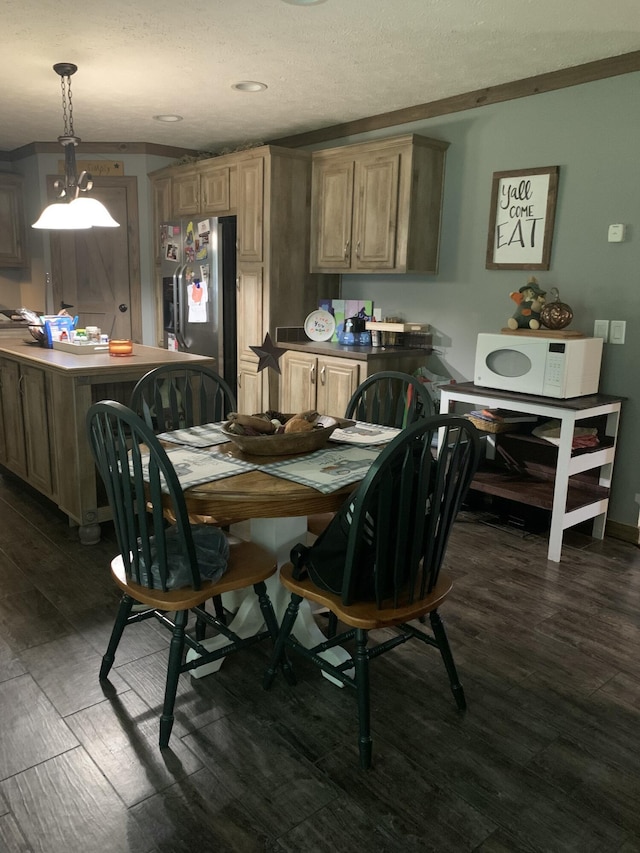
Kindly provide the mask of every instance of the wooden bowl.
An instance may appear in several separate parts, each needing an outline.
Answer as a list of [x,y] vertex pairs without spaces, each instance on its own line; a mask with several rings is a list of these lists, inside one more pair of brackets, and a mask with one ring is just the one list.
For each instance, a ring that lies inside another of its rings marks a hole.
[[317,426],[306,432],[251,436],[232,433],[223,425],[222,432],[245,454],[259,456],[276,456],[308,453],[325,447],[333,431],[340,426],[344,425],[345,421],[324,417],[322,426]]

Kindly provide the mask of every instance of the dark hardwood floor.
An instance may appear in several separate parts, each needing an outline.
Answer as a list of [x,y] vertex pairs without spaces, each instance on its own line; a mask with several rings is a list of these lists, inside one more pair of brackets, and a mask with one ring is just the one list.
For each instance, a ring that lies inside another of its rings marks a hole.
[[297,657],[298,686],[292,689],[279,677],[269,693],[260,686],[268,648],[262,646],[226,662],[220,673],[198,680],[181,676],[171,749],[162,754],[156,745],[168,634],[149,622],[125,631],[108,691],[101,688],[97,674],[118,601],[106,567],[116,548],[109,530],[98,547],[81,546],[64,516],[9,475],[0,476],[0,852],[5,853],[146,853],[288,851],[389,851],[513,853],[517,851],[640,852],[640,551],[632,545],[573,536],[560,564],[546,562],[546,539],[484,524],[478,514],[460,514],[446,560],[457,586],[442,610],[467,696],[468,712],[457,712],[437,651],[407,643],[372,665],[373,770],[358,770],[355,698],[330,684]]

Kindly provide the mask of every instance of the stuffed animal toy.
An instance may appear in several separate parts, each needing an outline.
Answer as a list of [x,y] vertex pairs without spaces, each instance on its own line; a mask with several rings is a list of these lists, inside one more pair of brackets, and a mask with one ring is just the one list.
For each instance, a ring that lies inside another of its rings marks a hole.
[[516,311],[507,322],[508,329],[528,328],[535,330],[540,329],[540,313],[545,303],[546,292],[539,287],[535,277],[531,277],[527,283],[516,292],[511,292],[510,297],[517,305]]

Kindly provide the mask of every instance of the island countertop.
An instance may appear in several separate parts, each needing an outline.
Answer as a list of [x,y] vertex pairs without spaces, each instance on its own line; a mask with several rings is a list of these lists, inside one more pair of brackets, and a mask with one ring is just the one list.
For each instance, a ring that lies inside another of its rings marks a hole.
[[169,363],[203,363],[215,369],[215,360],[211,357],[171,351],[160,348],[134,344],[132,356],[115,357],[106,352],[98,353],[90,352],[77,354],[31,344],[19,338],[4,339],[0,339],[0,355],[17,358],[24,362],[54,371],[61,371],[67,374],[97,376],[115,373],[125,374],[131,372],[141,375],[152,368]]
[[127,406],[135,383],[150,370],[161,365],[201,364],[215,369],[215,359],[134,344],[132,356],[120,357],[110,356],[108,352],[79,354],[29,344],[19,338],[0,339],[0,465],[10,470],[55,503],[79,529],[80,541],[86,544],[96,543],[100,536],[100,522],[110,517],[108,502],[98,478],[87,437],[86,416],[92,404],[101,400],[114,400]]

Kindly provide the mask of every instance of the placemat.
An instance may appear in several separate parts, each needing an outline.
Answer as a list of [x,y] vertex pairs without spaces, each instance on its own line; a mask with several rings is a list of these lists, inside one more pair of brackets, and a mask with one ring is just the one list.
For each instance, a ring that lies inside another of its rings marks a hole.
[[309,486],[325,494],[329,494],[345,486],[362,480],[383,448],[379,447],[361,447],[350,446],[346,447],[325,448],[303,456],[283,461],[279,461],[260,466],[261,470],[273,475]]
[[157,435],[159,439],[173,443],[185,445],[193,447],[205,447],[214,446],[223,443],[228,442],[229,439],[221,432],[222,422],[194,426],[167,432]]
[[401,432],[400,428],[387,427],[369,423],[357,421],[354,425],[350,427],[335,429],[330,438],[330,441],[359,445],[374,445],[387,443],[392,440]]
[[[222,455],[184,447],[166,449],[166,451],[174,467],[181,486],[185,490],[193,486],[207,482],[212,482],[258,468],[255,464]],[[149,454],[143,454],[143,458]],[[166,492],[166,487],[162,490]]]

